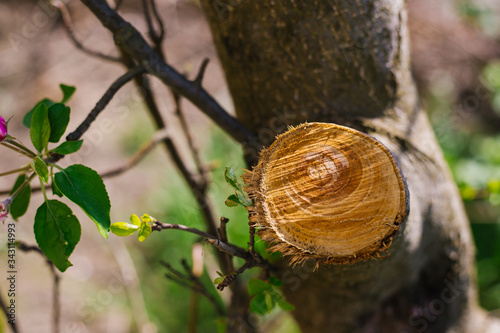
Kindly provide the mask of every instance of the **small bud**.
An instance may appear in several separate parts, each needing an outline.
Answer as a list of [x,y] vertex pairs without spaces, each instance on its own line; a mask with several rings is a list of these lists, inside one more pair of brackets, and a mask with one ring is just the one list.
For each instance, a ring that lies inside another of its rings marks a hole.
[[0,221],[3,222],[5,221],[9,213],[10,204],[11,204],[13,199],[10,197],[8,198],[2,202],[0,202]]
[[8,134],[7,128],[7,124],[4,118],[0,116],[0,142],[4,140],[5,136],[6,138]]

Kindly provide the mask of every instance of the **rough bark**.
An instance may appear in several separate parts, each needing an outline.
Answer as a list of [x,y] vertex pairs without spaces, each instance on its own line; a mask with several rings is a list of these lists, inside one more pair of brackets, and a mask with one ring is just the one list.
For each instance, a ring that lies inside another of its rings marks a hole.
[[210,23],[214,39],[234,102],[238,119],[257,134],[261,143],[267,145],[289,125],[310,121],[331,122],[351,127],[373,135],[387,146],[396,157],[407,179],[410,192],[410,216],[389,250],[389,257],[348,265],[322,266],[314,272],[314,261],[293,268],[284,260],[278,264],[278,276],[282,278],[287,299],[297,307],[293,314],[304,332],[488,332],[500,331],[498,323],[488,318],[477,306],[474,271],[474,250],[467,219],[458,194],[424,111],[420,108],[410,69],[406,10],[404,1],[342,1],[326,0],[303,1],[285,0],[265,1],[203,0],[202,4]]

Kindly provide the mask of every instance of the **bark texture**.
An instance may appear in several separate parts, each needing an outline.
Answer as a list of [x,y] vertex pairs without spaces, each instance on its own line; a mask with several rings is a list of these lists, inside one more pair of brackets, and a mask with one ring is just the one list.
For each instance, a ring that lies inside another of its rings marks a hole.
[[351,127],[372,135],[385,144],[396,157],[407,179],[410,193],[410,216],[390,248],[388,257],[354,264],[328,266],[322,265],[314,272],[315,262],[306,262],[303,266],[290,267],[285,259],[278,263],[278,275],[284,282],[284,291],[288,300],[296,306],[293,316],[305,332],[500,332],[498,322],[491,320],[477,307],[474,271],[474,251],[467,219],[458,194],[424,111],[420,107],[410,71],[407,20],[404,1],[275,0],[270,1],[202,0],[240,121],[257,134],[261,143],[267,145],[288,126],[308,121],[331,122]]

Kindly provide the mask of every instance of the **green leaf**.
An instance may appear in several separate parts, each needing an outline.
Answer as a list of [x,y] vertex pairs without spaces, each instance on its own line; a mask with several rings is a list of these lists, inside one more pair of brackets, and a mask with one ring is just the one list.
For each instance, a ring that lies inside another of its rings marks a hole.
[[73,214],[70,208],[63,203],[56,200],[48,200],[39,207],[35,215],[34,230],[35,237],[39,247],[61,272],[64,272],[68,267],[72,266],[68,259],[80,239],[81,233],[81,229],[79,221]]
[[33,114],[32,119],[30,133],[31,140],[33,144],[37,151],[41,153],[46,146],[50,137],[50,124],[48,116],[48,110],[46,105],[42,103],[36,108]]
[[281,280],[274,276],[271,276],[269,279],[269,283],[273,286],[277,287],[281,287],[283,284],[282,280]]
[[40,101],[26,114],[23,119],[23,125],[28,128],[32,127],[31,126],[32,116],[34,112],[40,104],[44,104],[47,108],[47,109],[55,103],[55,102],[49,99],[44,99]]
[[62,144],[55,148],[51,150],[53,152],[58,154],[65,155],[71,154],[76,152],[81,148],[83,141],[84,140],[80,140],[76,141],[67,141],[62,143]]
[[263,315],[270,312],[273,309],[274,305],[271,300],[268,293],[260,293],[251,299],[250,303],[250,307],[251,311],[257,314]]
[[58,188],[54,180],[53,167],[51,167],[51,173],[50,171],[51,181],[51,186],[53,195],[58,195],[56,196],[62,197],[63,195],[61,191]]
[[138,240],[141,242],[148,238],[152,231],[152,228],[150,224],[146,222],[142,222],[142,224],[141,224],[138,236]]
[[232,196],[231,194],[225,202],[225,205],[229,207],[234,207],[240,205],[241,205],[241,203],[236,195],[233,194]]
[[219,284],[223,282],[225,278],[224,276],[220,276],[214,279],[214,284]]
[[140,218],[135,214],[132,214],[130,218],[130,222],[134,225],[135,225],[139,228],[141,226],[142,222]]
[[58,142],[66,130],[69,123],[70,117],[70,108],[61,103],[56,103],[48,108],[48,114],[51,130],[49,141],[54,143]]
[[248,291],[250,296],[258,294],[271,289],[272,287],[271,285],[264,281],[259,279],[250,279],[248,282]]
[[150,222],[153,223],[157,221],[155,218],[147,214],[143,214],[142,218],[141,216],[142,221],[146,222]]
[[237,177],[233,169],[229,167],[226,167],[225,170],[224,176],[227,183],[236,190],[242,191],[241,186],[238,182]]
[[291,304],[284,300],[280,295],[276,293],[278,296],[276,299],[276,303],[282,310],[287,311],[291,311],[295,310],[295,307]]
[[139,230],[139,226],[125,222],[117,222],[112,224],[111,224],[110,228],[111,232],[118,236],[128,236]]
[[[26,212],[28,208],[31,196],[31,187],[28,183],[16,196],[13,200],[10,206],[10,213],[13,219],[17,221],[19,217],[23,216]],[[12,195],[28,178],[24,173],[17,178],[11,193]]]
[[67,198],[75,203],[82,208],[87,215],[95,222],[98,229],[102,236],[107,238],[110,225],[110,210],[111,206],[107,191],[100,175],[95,171],[82,165],[76,164],[68,167],[55,175],[55,181],[58,188]]
[[246,194],[238,193],[236,193],[236,195],[240,201],[240,204],[244,206],[245,207],[251,206],[253,204],[252,200],[250,200]]
[[227,332],[227,329],[226,318],[222,317],[218,317],[217,320],[217,332],[219,333],[223,333]]
[[39,177],[43,180],[43,182],[47,183],[49,178],[49,171],[46,164],[41,158],[37,156],[32,162],[31,165],[34,170]]
[[63,194],[62,193],[58,188],[54,180],[55,179],[52,179],[51,186],[53,195],[60,196],[58,197],[63,197]]
[[61,103],[65,103],[69,101],[69,100],[72,96],[76,90],[76,87],[72,86],[69,86],[64,84],[60,84],[60,89],[62,90],[63,94],[63,98],[61,102]]
[[227,200],[225,202],[226,206],[231,207],[233,207],[239,205],[246,207],[250,206],[253,204],[251,200],[247,197],[244,195],[240,193],[236,193],[234,194],[229,196]]

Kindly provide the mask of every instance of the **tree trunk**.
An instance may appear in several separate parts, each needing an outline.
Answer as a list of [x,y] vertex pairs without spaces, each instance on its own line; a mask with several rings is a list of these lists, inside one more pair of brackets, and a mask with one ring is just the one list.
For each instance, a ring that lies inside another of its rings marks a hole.
[[[267,1],[203,0],[202,4],[209,20],[217,50],[224,69],[239,120],[257,134],[261,143],[266,146],[289,125],[315,121],[336,123],[368,133],[384,143],[396,157],[407,180],[410,193],[410,215],[389,249],[390,256],[352,264],[321,266],[314,272],[315,262],[307,262],[300,266],[291,267],[285,258],[278,265],[278,276],[283,280],[286,297],[296,308],[293,315],[304,332],[500,332],[500,325],[487,317],[477,305],[474,269],[474,250],[467,219],[457,191],[436,141],[426,114],[420,107],[410,70],[408,25],[404,1],[351,1],[317,0],[305,1],[283,0]],[[255,161],[255,154],[246,158]]]

